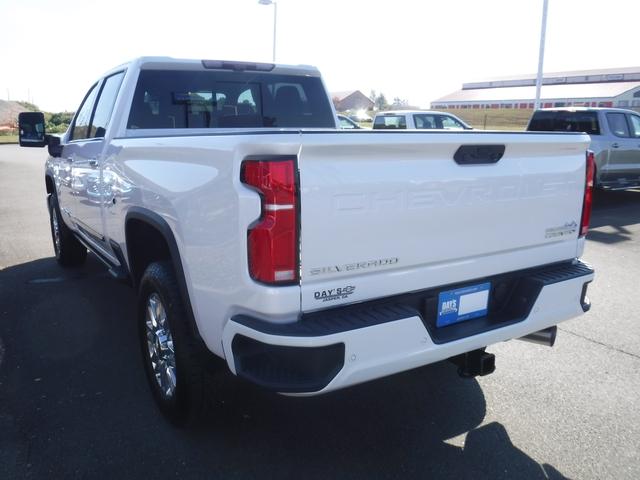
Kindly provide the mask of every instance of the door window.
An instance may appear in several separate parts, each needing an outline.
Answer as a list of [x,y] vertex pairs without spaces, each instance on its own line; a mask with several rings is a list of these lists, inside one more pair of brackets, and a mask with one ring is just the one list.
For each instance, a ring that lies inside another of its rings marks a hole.
[[607,113],[607,119],[609,127],[613,134],[619,137],[628,138],[629,136],[629,130],[627,122],[624,113]]
[[464,127],[461,123],[454,119],[448,116],[441,116],[442,124],[442,128],[445,129],[460,129],[460,130],[464,129]]
[[103,84],[92,121],[88,137],[93,138],[104,137],[111,117],[117,95],[124,76],[124,72],[120,72],[106,78]]
[[88,128],[91,120],[91,116],[98,91],[97,83],[91,87],[91,88],[80,107],[76,116],[71,133],[71,137],[70,140],[79,140],[88,138]]
[[436,119],[434,115],[417,114],[413,116],[416,129],[437,129]]
[[631,135],[636,138],[640,138],[640,116],[634,115],[628,115],[629,118],[631,126]]

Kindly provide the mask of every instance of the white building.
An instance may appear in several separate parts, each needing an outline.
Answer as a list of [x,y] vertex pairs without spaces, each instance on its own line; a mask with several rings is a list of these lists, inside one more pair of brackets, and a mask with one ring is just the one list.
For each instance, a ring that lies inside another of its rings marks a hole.
[[[541,91],[541,108],[553,107],[578,106],[632,108],[640,109],[640,67],[549,73],[544,75]],[[528,75],[467,83],[462,85],[462,89],[431,102],[432,109],[503,108],[533,108],[536,90],[535,85],[536,75]]]

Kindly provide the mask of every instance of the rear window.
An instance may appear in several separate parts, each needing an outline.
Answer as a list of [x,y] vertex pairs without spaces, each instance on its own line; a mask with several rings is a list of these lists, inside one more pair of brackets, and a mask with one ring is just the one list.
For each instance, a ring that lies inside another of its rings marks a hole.
[[287,127],[298,128],[335,128],[335,120],[321,80],[316,77],[237,72],[211,72],[144,70],[140,74],[127,125],[128,129],[225,128]]
[[600,129],[598,119],[597,112],[581,112],[559,111],[535,111],[527,129],[529,131],[554,131],[577,132],[584,132],[591,135],[600,135]]
[[406,129],[406,120],[405,115],[382,115],[376,117],[374,122],[373,129]]

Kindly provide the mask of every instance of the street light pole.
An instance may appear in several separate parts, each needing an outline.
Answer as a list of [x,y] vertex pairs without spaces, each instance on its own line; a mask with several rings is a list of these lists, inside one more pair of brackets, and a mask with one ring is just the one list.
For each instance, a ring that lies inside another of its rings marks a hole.
[[277,21],[277,2],[272,0],[258,0],[258,3],[262,5],[273,5],[274,9],[273,24],[273,47],[272,60],[275,64],[276,60],[276,43]]
[[536,80],[536,96],[535,100],[534,109],[536,110],[540,108],[540,100],[543,70],[544,54],[545,46],[546,28],[547,18],[548,4],[548,0],[543,0],[543,6],[542,21],[540,39],[540,43],[539,58],[537,75]]

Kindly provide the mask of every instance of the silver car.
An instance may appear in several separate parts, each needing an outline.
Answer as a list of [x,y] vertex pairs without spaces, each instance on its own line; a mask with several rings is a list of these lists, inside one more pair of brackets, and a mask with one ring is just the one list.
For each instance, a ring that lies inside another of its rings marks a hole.
[[591,136],[591,142],[590,149],[595,152],[596,172],[595,183],[597,187],[611,189],[622,189],[640,186],[640,114],[631,110],[608,108],[554,108],[535,111],[527,127],[527,131],[554,131],[585,132]]

